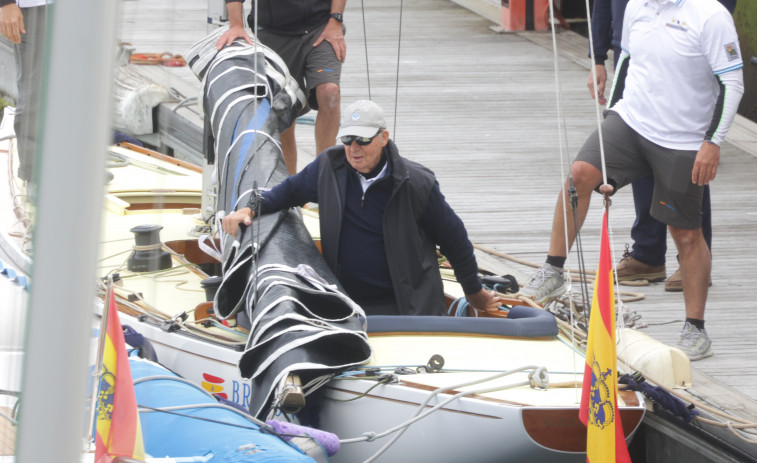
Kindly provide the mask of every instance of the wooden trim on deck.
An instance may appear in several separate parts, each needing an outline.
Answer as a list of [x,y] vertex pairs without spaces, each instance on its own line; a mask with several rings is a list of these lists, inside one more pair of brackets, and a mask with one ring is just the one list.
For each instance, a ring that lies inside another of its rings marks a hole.
[[198,173],[202,173],[202,167],[190,163],[158,152],[147,148],[142,147],[126,142],[122,142],[117,145],[163,161],[191,170]]

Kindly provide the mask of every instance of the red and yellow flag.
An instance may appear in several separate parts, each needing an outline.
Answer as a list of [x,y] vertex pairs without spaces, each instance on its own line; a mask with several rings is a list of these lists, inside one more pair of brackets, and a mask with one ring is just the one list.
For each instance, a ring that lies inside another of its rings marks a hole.
[[596,275],[589,327],[582,395],[579,417],[583,424],[587,426],[587,462],[594,463],[621,462],[631,462],[624,436],[617,403],[617,363],[615,335],[614,281],[607,225],[607,211],[604,212],[599,261]]
[[122,328],[119,320],[114,293],[111,288],[108,295],[107,323],[103,353],[103,370],[99,385],[97,411],[95,463],[110,463],[114,457],[125,457],[145,461],[144,446],[135,393]]

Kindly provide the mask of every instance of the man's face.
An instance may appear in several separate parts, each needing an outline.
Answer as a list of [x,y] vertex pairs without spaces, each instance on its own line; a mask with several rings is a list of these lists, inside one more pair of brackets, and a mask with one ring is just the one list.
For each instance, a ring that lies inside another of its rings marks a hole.
[[370,143],[366,145],[361,145],[354,141],[350,144],[345,146],[346,157],[349,164],[357,171],[363,173],[368,173],[372,170],[379,164],[381,157],[381,152],[388,142],[389,138],[389,134],[387,130],[383,129],[380,133],[373,137]]

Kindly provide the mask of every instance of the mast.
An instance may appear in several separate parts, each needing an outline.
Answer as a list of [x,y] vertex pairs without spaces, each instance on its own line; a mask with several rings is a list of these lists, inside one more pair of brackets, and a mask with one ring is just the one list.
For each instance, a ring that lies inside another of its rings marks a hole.
[[116,5],[115,0],[64,0],[51,4],[47,42],[47,71],[43,79],[43,114],[39,160],[37,166],[38,197],[30,303],[28,329],[22,380],[24,399],[20,417],[17,445],[18,463],[80,461],[85,433],[86,398],[96,272],[95,268],[99,238],[103,190],[104,156],[110,133],[112,69],[115,51]]

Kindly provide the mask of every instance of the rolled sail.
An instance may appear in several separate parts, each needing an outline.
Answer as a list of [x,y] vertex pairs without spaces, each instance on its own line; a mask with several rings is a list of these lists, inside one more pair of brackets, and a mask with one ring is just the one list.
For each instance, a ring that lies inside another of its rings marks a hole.
[[[299,215],[294,209],[254,218],[251,227],[243,227],[236,236],[222,235],[223,263],[223,279],[214,301],[217,313],[224,318],[235,316],[242,323],[250,323],[250,334],[239,364],[241,375],[252,380],[251,414],[262,418],[274,407],[276,386],[292,371],[299,374],[307,393],[322,385],[335,373],[367,362],[371,354],[365,331],[365,315],[361,308],[348,297],[321,256]],[[194,45],[187,53],[188,64],[202,82],[206,128],[213,136],[209,161],[215,164],[214,178],[217,182],[217,220],[249,203],[254,188],[265,189],[275,186],[288,176],[279,141],[279,133],[293,123],[304,105],[305,97],[283,62],[274,52],[261,44],[253,46],[240,39],[218,52],[214,46],[225,27]]]

